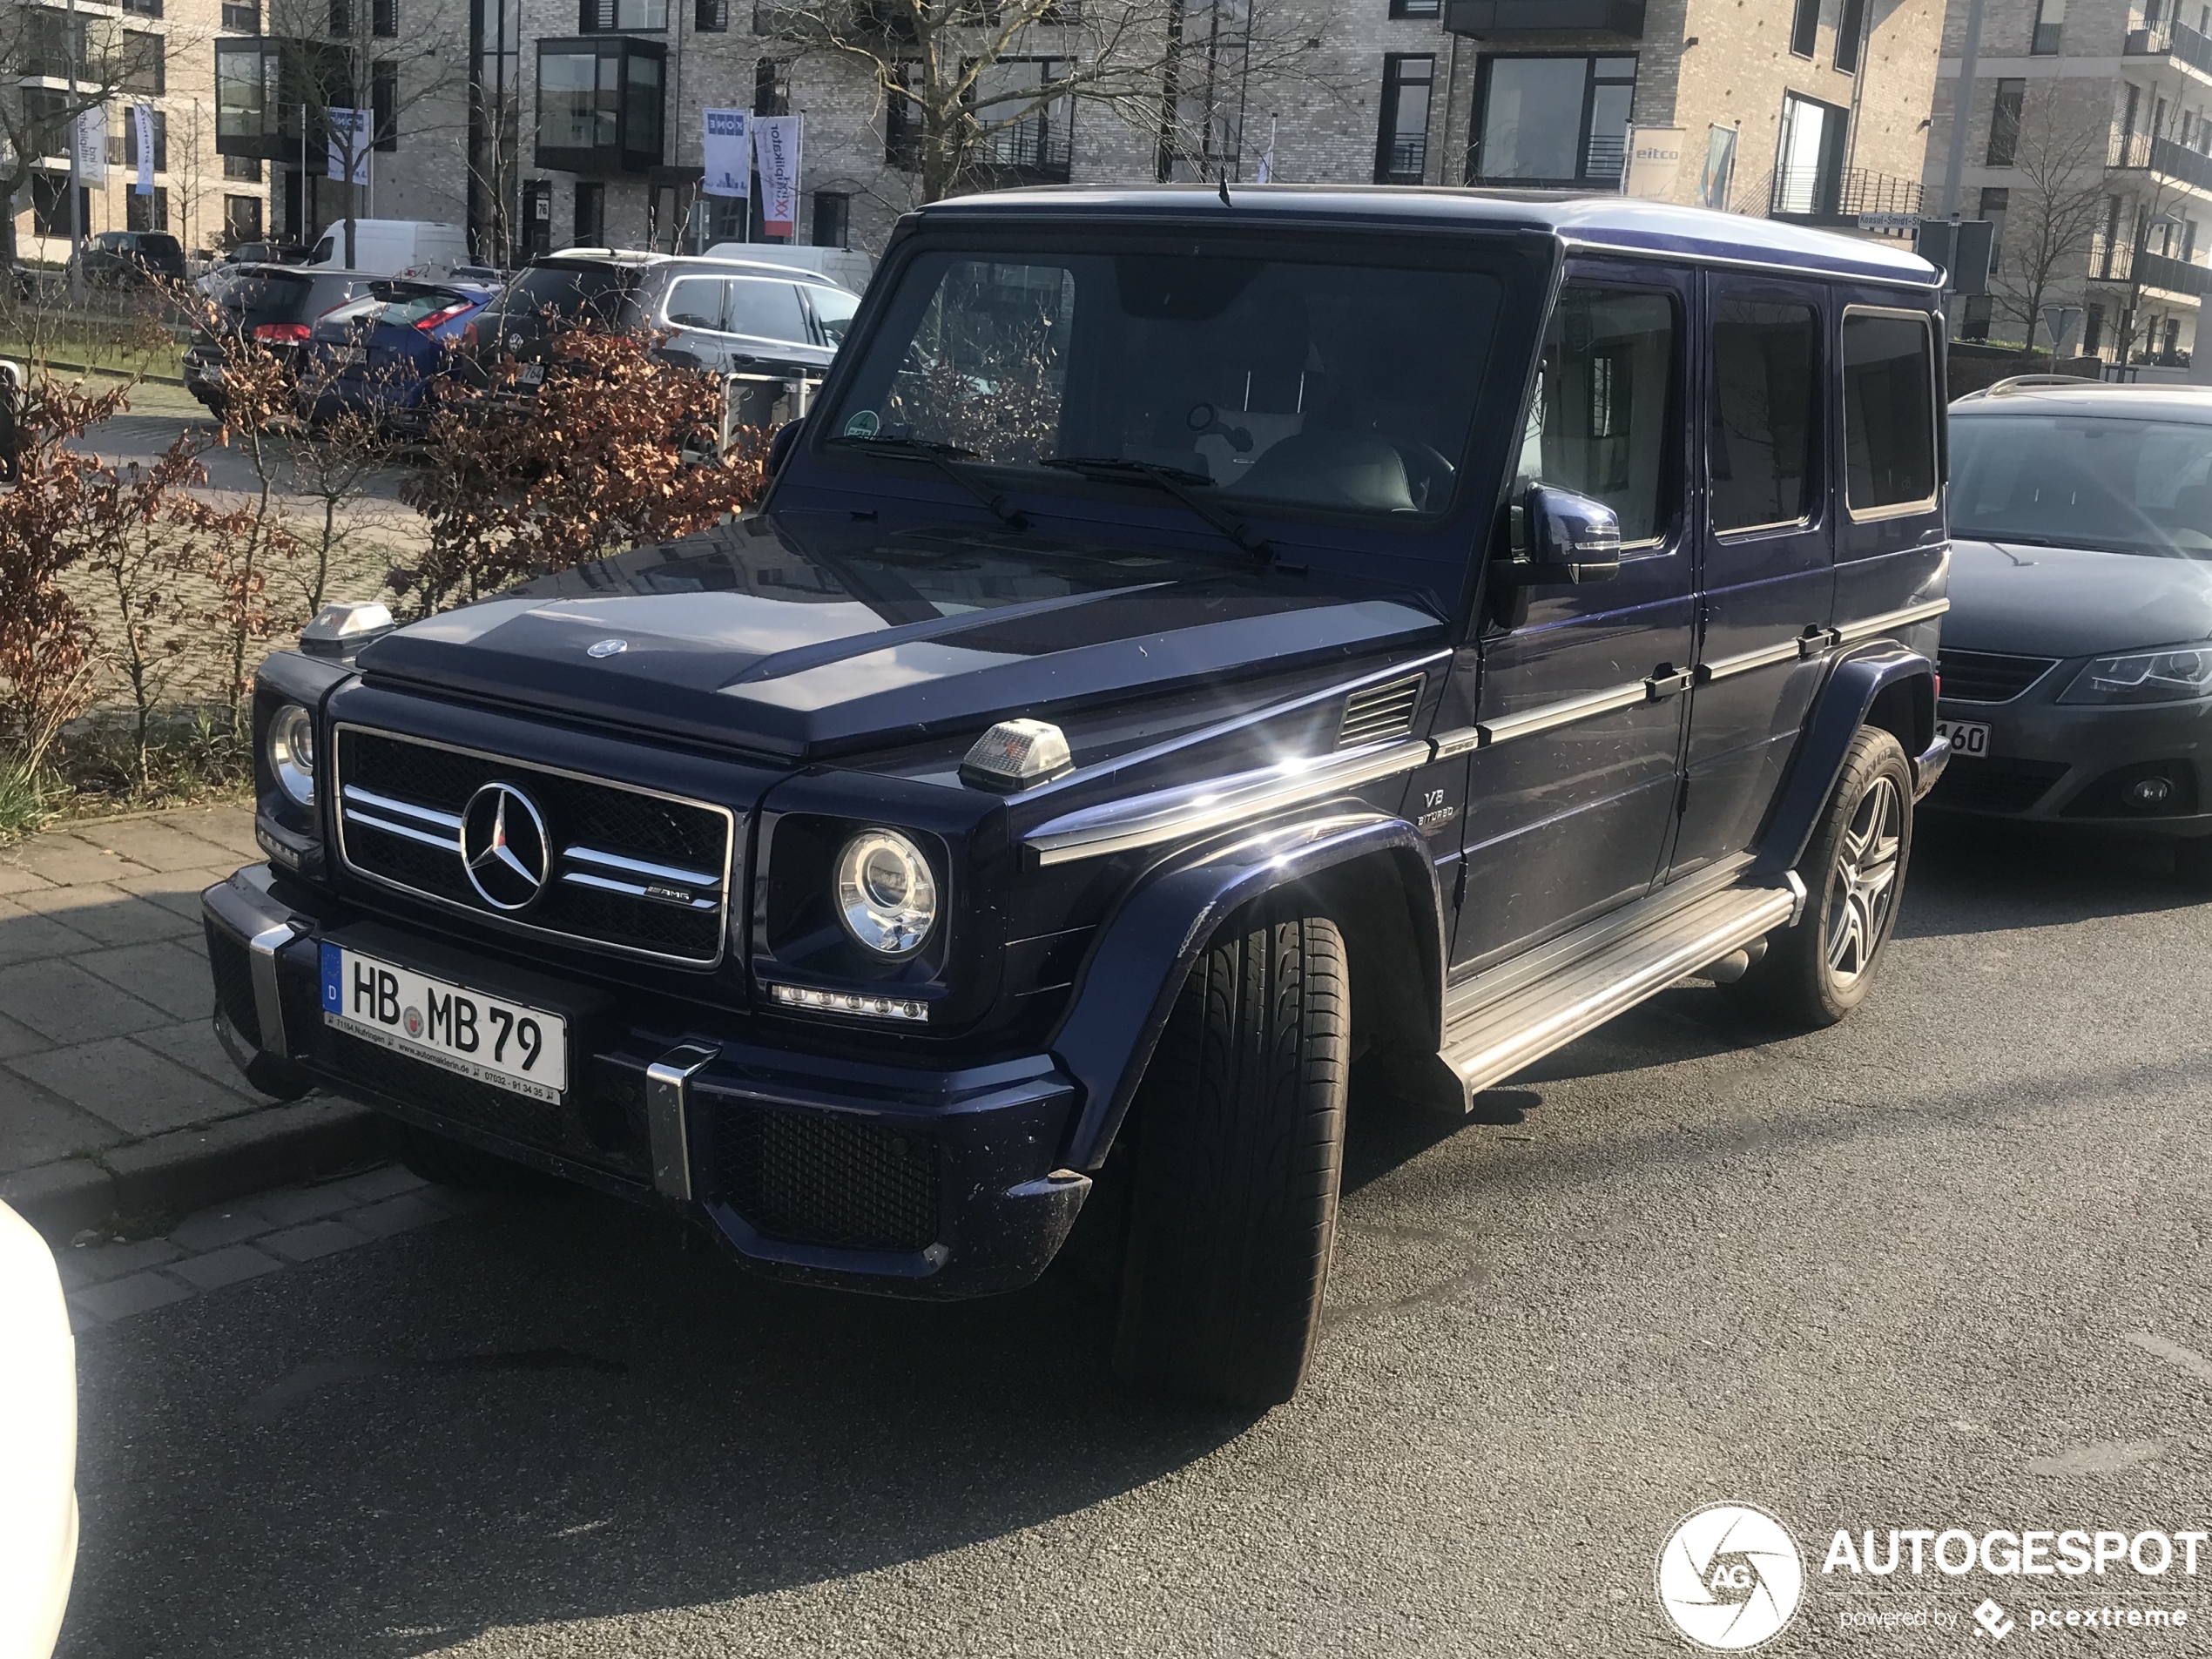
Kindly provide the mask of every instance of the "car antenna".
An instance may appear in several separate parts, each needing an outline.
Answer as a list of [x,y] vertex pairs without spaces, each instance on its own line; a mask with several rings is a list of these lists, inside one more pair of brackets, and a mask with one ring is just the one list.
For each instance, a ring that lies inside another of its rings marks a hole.
[[1227,185],[1224,166],[1217,162],[1217,178],[1220,200],[1224,206],[1233,206]]

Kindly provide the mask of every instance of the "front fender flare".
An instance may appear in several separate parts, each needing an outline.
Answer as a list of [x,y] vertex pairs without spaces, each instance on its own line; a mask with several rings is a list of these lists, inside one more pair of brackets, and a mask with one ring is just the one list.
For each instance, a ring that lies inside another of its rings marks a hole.
[[1421,965],[1430,992],[1430,1022],[1440,1020],[1444,956],[1443,908],[1426,840],[1412,823],[1366,809],[1253,831],[1170,860],[1141,878],[1107,921],[1089,953],[1074,997],[1050,1047],[1059,1066],[1079,1087],[1079,1111],[1062,1165],[1078,1170],[1098,1168],[1117,1133],[1186,976],[1218,927],[1238,907],[1264,894],[1361,859],[1392,859],[1411,907],[1426,907],[1426,932],[1433,941],[1433,961]]
[[1777,806],[1759,841],[1753,873],[1757,878],[1777,881],[1799,861],[1839,777],[1851,742],[1885,694],[1909,693],[1912,732],[1899,734],[1909,757],[1918,755],[1933,743],[1935,669],[1926,657],[1894,642],[1882,640],[1839,661],[1823,685],[1794,756]]

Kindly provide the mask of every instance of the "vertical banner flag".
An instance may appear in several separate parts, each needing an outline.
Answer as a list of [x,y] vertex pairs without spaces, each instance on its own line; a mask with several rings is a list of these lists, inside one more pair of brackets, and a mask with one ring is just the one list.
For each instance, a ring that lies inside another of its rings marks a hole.
[[709,108],[703,111],[705,127],[701,193],[711,196],[744,199],[751,196],[750,178],[752,169],[750,112],[740,109]]
[[1729,206],[1738,135],[1737,129],[1714,125],[1709,127],[1709,140],[1696,205],[1724,212]]
[[104,186],[107,180],[107,112],[104,105],[83,110],[72,124],[72,146],[79,186]]
[[802,116],[758,118],[753,123],[754,142],[762,182],[762,227],[767,236],[795,236],[800,179],[800,143]]
[[131,115],[133,124],[137,159],[137,174],[133,187],[134,194],[151,197],[154,189],[154,111],[152,105],[139,104],[131,106]]
[[1622,194],[1659,200],[1672,200],[1684,148],[1684,132],[1681,128],[1632,125],[1627,129],[1627,164],[1623,169]]
[[356,185],[368,184],[372,111],[333,106],[327,109],[328,147],[327,178]]
[[1278,118],[1271,117],[1269,140],[1266,150],[1258,159],[1257,169],[1257,182],[1263,185],[1271,182],[1275,171]]

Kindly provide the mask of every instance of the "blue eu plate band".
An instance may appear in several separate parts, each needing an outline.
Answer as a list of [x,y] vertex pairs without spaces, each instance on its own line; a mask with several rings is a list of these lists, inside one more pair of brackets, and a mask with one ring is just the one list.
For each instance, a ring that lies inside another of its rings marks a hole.
[[685,1044],[674,1049],[646,1069],[646,1106],[655,1188],[664,1196],[684,1202],[692,1198],[687,1116],[688,1080],[714,1059],[719,1049],[700,1044]]

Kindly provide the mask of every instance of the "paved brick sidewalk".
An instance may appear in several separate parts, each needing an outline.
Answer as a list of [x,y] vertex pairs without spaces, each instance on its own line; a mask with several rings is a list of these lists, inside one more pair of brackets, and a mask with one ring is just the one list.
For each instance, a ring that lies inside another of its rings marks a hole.
[[[214,1038],[197,894],[255,858],[250,813],[242,808],[184,810],[53,831],[0,852],[0,1196],[30,1212],[44,1203],[50,1217],[77,1216],[98,1224],[117,1211],[192,1208],[236,1190],[221,1176],[197,1189],[175,1178],[179,1165],[194,1162],[204,1177],[211,1149],[233,1159],[256,1136],[255,1114],[294,1128],[327,1120],[340,1108],[320,1101],[280,1109],[247,1088]],[[301,1168],[264,1174],[258,1185],[314,1173]]]

